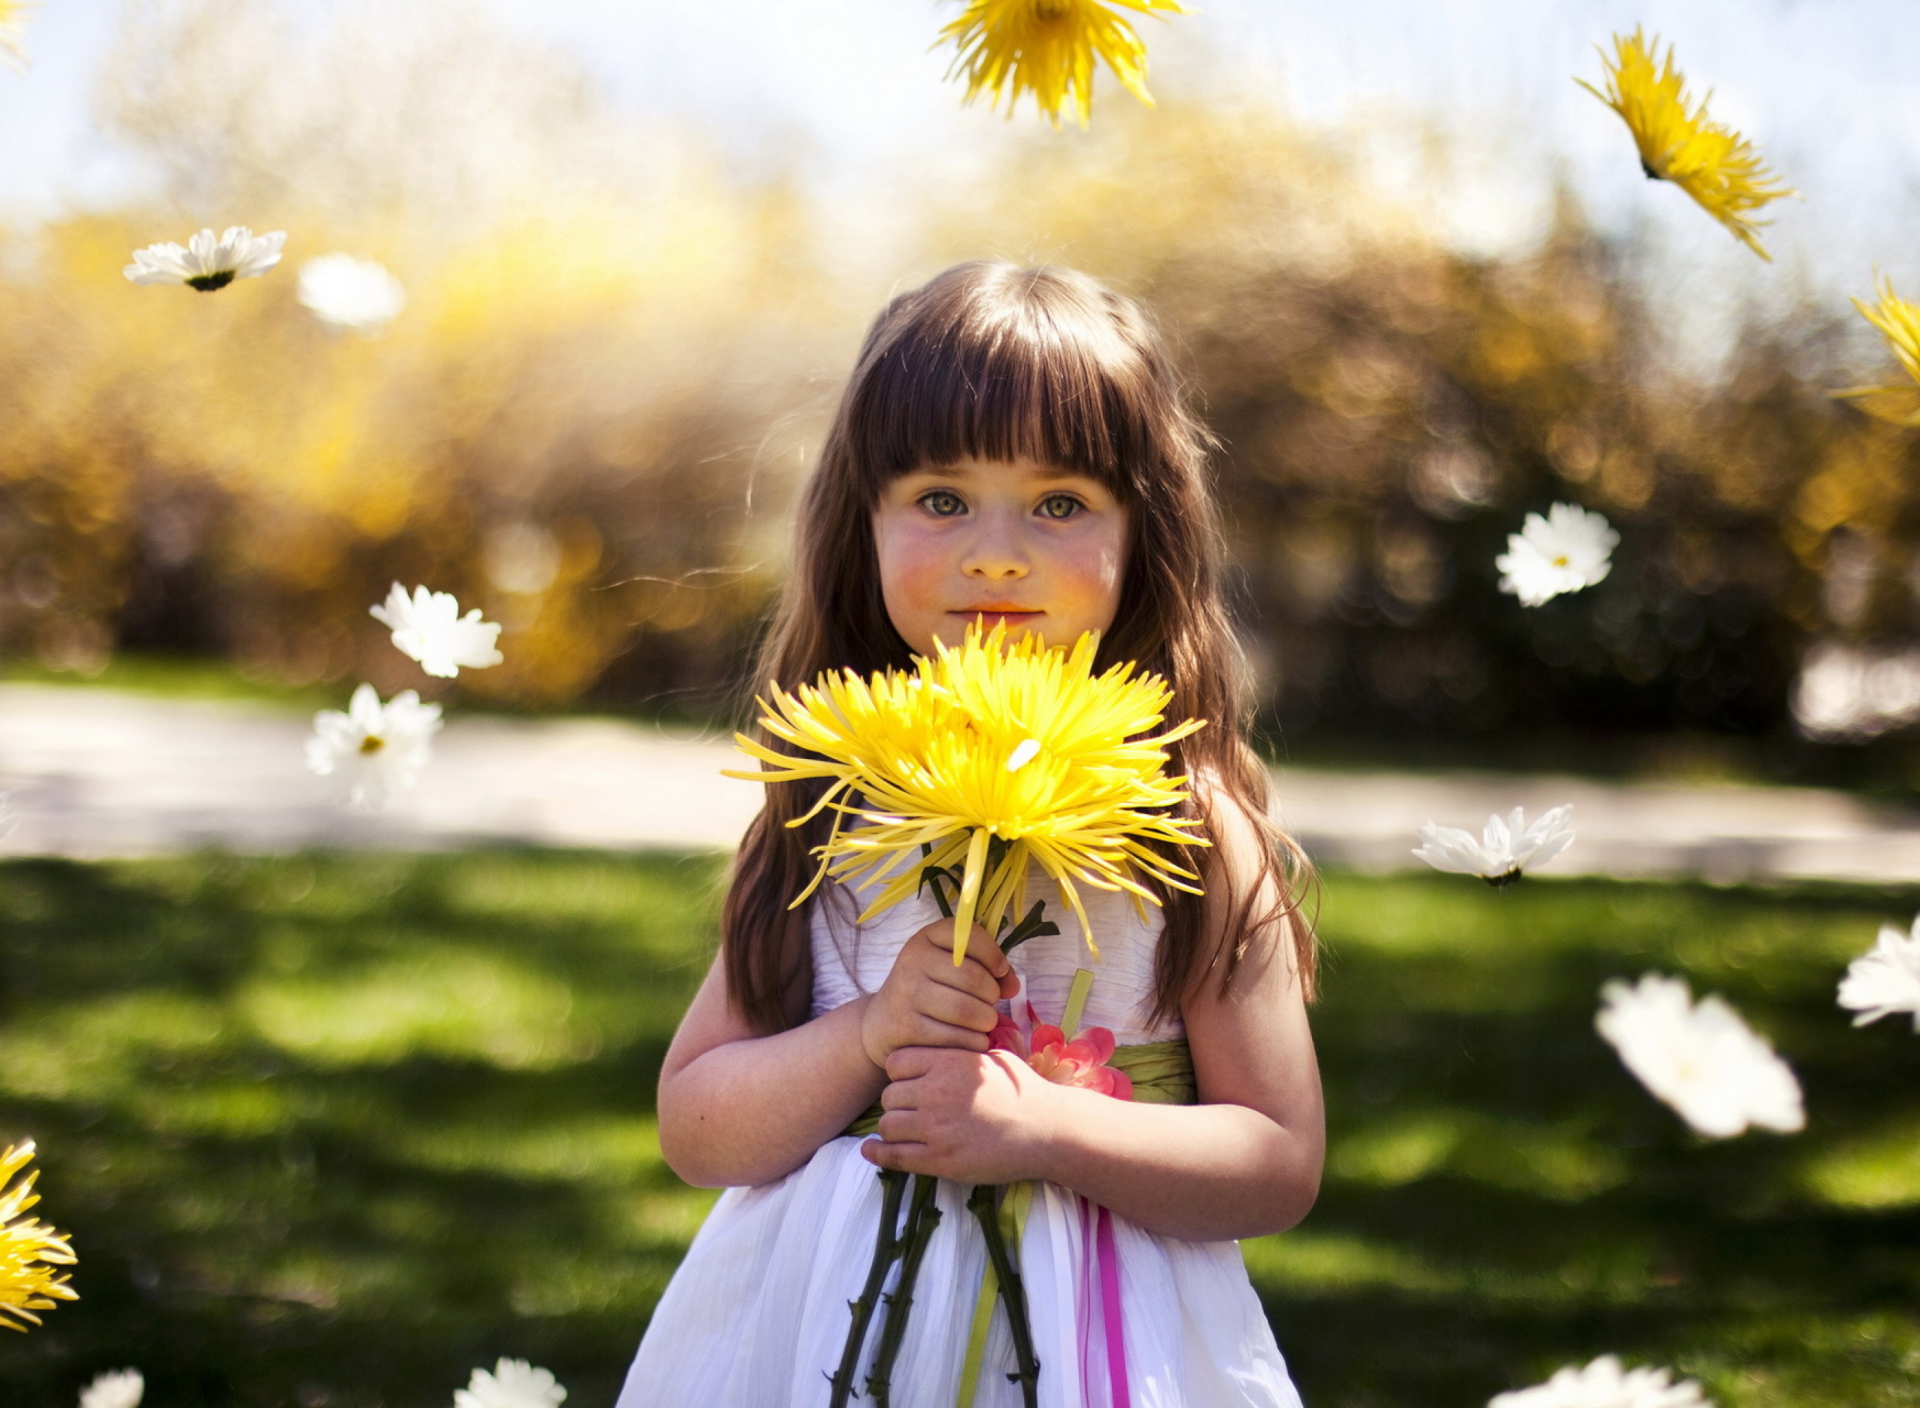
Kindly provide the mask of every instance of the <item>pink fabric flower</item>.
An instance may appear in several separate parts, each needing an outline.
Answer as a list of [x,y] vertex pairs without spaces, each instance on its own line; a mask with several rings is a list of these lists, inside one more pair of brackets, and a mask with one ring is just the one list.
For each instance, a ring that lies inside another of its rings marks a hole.
[[[1011,1017],[1004,1014],[990,1035],[990,1048],[1009,1050],[1025,1059],[1032,1068],[1049,1082],[1083,1088],[1124,1100],[1132,1098],[1132,1083],[1127,1074],[1106,1065],[1117,1047],[1112,1031],[1103,1027],[1086,1028],[1070,1041],[1058,1026],[1034,1022],[1030,1037],[1023,1035]],[[1028,1016],[1031,1023],[1035,1015],[1028,1004]]]

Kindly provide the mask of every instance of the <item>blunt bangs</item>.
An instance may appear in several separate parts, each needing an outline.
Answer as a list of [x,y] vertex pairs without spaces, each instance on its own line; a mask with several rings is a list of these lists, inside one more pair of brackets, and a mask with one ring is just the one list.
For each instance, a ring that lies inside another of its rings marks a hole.
[[914,469],[972,459],[1003,461],[1026,459],[1065,467],[1098,479],[1126,503],[1139,500],[1139,477],[1167,456],[1156,429],[1165,420],[1164,391],[1146,356],[1137,312],[1086,277],[1070,271],[978,264],[961,266],[891,304],[872,329],[849,388],[845,427],[853,460],[871,500],[888,481]]

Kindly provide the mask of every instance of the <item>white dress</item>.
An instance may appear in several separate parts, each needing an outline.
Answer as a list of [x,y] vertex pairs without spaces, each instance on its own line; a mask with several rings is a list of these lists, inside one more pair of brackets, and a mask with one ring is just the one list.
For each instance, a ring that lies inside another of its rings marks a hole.
[[[849,1303],[860,1294],[873,1254],[882,1200],[876,1169],[859,1154],[860,1139],[842,1136],[827,1143],[801,1168],[773,1183],[723,1192],[656,1308],[616,1408],[825,1408],[850,1325]],[[1300,1402],[1235,1242],[1194,1243],[1151,1233],[1111,1216],[1118,1265],[1127,1397],[1110,1384],[1101,1304],[1090,1305],[1086,1200],[1053,1184],[1040,1184],[1014,1256],[1025,1284],[1043,1408],[1300,1408]],[[1082,890],[1103,956],[1092,961],[1073,917],[1044,877],[1029,882],[1028,901],[1043,899],[1061,934],[1028,940],[1010,955],[1023,983],[1015,1004],[1032,1001],[1041,1022],[1059,1023],[1075,971],[1084,965],[1096,974],[1080,1025],[1110,1027],[1121,1046],[1182,1036],[1180,1024],[1147,1027],[1160,911],[1143,924],[1125,896]],[[894,1408],[958,1408],[956,1397],[986,1260],[984,1236],[964,1204],[969,1186],[942,1180],[936,1198],[941,1212],[915,1286],[906,1337],[892,1376]],[[814,1016],[881,986],[902,943],[939,914],[930,895],[916,896],[855,931],[849,893],[823,895],[813,907]],[[972,1408],[1021,1408],[1005,1311],[996,1305]],[[869,1404],[864,1377],[882,1326],[876,1313],[860,1361],[857,1404]]]

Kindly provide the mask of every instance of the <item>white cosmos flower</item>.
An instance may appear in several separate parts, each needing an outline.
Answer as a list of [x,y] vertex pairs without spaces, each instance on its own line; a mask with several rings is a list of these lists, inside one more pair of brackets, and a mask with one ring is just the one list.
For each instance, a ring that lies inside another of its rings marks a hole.
[[1607,1354],[1582,1368],[1568,1367],[1555,1372],[1547,1382],[1527,1389],[1497,1394],[1486,1408],[1706,1408],[1710,1404],[1695,1381],[1685,1380],[1673,1384],[1666,1369],[1640,1368],[1624,1370],[1618,1358]]
[[124,1369],[100,1374],[79,1395],[79,1408],[139,1408],[144,1392],[144,1378],[137,1369]]
[[1516,596],[1524,606],[1538,606],[1560,594],[1577,591],[1601,582],[1611,570],[1610,553],[1620,540],[1603,515],[1568,503],[1553,504],[1546,517],[1529,512],[1519,533],[1508,535],[1508,551],[1494,560],[1502,575],[1500,590]]
[[346,253],[332,253],[310,260],[300,268],[298,300],[327,325],[371,335],[383,330],[405,307],[407,294],[397,278],[375,261],[361,261]]
[[182,284],[201,291],[212,291],[225,287],[236,279],[262,276],[279,263],[286,236],[284,231],[255,236],[247,226],[228,227],[217,239],[210,228],[193,235],[185,248],[175,243],[155,244],[133,253],[134,263],[124,268],[125,277],[138,285]]
[[1783,1132],[1799,1132],[1805,1123],[1801,1089],[1790,1067],[1719,996],[1709,995],[1694,1006],[1686,981],[1649,973],[1635,987],[1616,980],[1602,988],[1604,1004],[1596,1017],[1596,1029],[1618,1052],[1624,1064],[1652,1094],[1674,1108],[1695,1131],[1710,1138],[1730,1138],[1755,1125]]
[[1910,935],[1891,925],[1881,927],[1875,948],[1851,962],[1838,990],[1838,1004],[1859,1013],[1853,1023],[1857,1027],[1897,1013],[1912,1013],[1916,1032],[1920,1032],[1920,916],[1916,916]]
[[1571,804],[1550,809],[1530,826],[1524,824],[1524,809],[1516,807],[1507,819],[1491,815],[1478,841],[1466,830],[1427,822],[1417,832],[1424,844],[1411,854],[1443,872],[1476,875],[1501,888],[1519,878],[1524,870],[1543,864],[1563,852],[1576,836],[1571,821]]
[[318,775],[339,777],[350,805],[369,810],[381,807],[392,793],[412,788],[431,756],[431,736],[441,728],[441,707],[435,703],[423,704],[413,690],[402,691],[383,706],[373,685],[363,683],[354,691],[348,711],[320,710],[314,717],[314,734],[306,743],[307,768]]
[[556,1408],[567,1398],[567,1390],[558,1384],[550,1371],[532,1366],[525,1360],[512,1360],[502,1357],[491,1372],[476,1368],[466,1389],[456,1390],[454,1396],[456,1408]]
[[406,655],[420,663],[427,674],[444,678],[456,678],[461,667],[484,668],[499,664],[504,658],[495,646],[502,626],[482,620],[482,611],[477,607],[461,617],[455,596],[431,591],[423,585],[417,586],[411,599],[397,581],[385,603],[370,608],[370,614],[391,628],[393,644]]

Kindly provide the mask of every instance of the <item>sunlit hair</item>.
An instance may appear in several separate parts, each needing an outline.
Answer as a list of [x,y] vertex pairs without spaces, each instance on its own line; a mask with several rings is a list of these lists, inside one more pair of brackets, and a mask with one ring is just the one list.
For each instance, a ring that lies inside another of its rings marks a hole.
[[[1169,719],[1204,718],[1209,726],[1172,746],[1172,769],[1201,781],[1187,807],[1217,842],[1214,814],[1223,803],[1240,807],[1260,839],[1260,869],[1251,886],[1225,896],[1219,847],[1198,853],[1206,889],[1226,902],[1225,940],[1207,942],[1201,897],[1162,891],[1166,923],[1157,958],[1154,1020],[1176,1015],[1184,997],[1210,978],[1227,985],[1259,936],[1289,933],[1304,990],[1314,991],[1315,947],[1311,924],[1299,908],[1312,876],[1304,854],[1269,821],[1267,771],[1246,740],[1251,710],[1247,676],[1218,584],[1221,547],[1207,474],[1209,435],[1182,406],[1179,382],[1150,323],[1135,304],[1073,270],[978,261],[954,267],[890,303],[873,322],[800,505],[792,575],[746,693],[773,681],[789,691],[829,668],[907,668],[912,655],[884,608],[871,519],[885,484],[918,466],[1026,459],[1062,466],[1100,480],[1130,511],[1131,541],[1120,599],[1096,668],[1128,659],[1163,676],[1173,689]],[[811,974],[806,911],[787,908],[814,874],[808,848],[825,839],[824,824],[788,828],[817,795],[804,782],[774,786],[742,841],[723,911],[723,957],[732,1000],[752,1025],[771,1032],[804,1019]],[[761,743],[785,747],[762,730]]]

